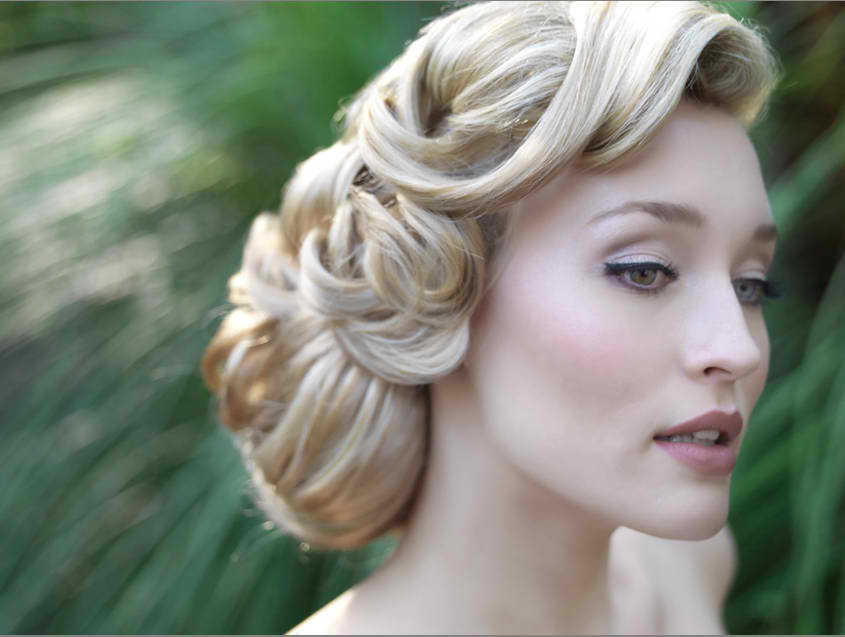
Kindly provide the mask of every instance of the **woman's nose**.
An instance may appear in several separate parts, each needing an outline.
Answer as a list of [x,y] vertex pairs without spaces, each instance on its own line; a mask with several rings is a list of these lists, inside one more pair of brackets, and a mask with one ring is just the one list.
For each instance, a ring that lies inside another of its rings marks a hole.
[[[696,377],[722,381],[737,380],[755,371],[761,363],[763,354],[759,343],[749,324],[750,313],[746,307],[739,302],[732,284],[718,286],[705,296],[699,297],[688,339],[685,356],[685,365],[689,374]],[[757,334],[758,338],[766,338],[765,334]],[[765,331],[761,316],[760,328]],[[750,310],[759,313],[759,308]]]

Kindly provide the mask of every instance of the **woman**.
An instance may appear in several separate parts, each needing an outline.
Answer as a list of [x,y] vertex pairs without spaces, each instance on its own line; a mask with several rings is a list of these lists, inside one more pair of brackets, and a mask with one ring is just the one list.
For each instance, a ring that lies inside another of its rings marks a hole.
[[759,34],[712,8],[695,3],[523,3],[473,4],[433,21],[393,64],[364,88],[346,110],[342,139],[301,164],[286,190],[280,215],[260,214],[250,232],[241,269],[229,282],[233,309],[207,350],[202,371],[219,398],[220,419],[237,434],[260,504],[283,529],[316,546],[350,549],[391,531],[400,534],[398,549],[379,571],[298,627],[296,632],[528,633],[715,632],[735,562],[727,520],[730,476],[748,419],[766,381],[770,348],[759,302],[773,291],[765,278],[774,254],[775,231],[757,159],[746,130],[758,117],[774,82],[774,60]]

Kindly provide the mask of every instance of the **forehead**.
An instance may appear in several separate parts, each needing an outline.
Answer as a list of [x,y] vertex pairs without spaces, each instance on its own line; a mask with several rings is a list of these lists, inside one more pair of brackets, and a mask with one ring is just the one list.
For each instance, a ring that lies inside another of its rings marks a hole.
[[706,226],[746,232],[749,227],[772,223],[772,216],[756,152],[743,126],[729,115],[715,108],[683,102],[639,153],[634,154],[613,169],[584,171],[575,166],[568,167],[551,182],[525,199],[520,205],[521,217],[520,226],[546,225],[553,214],[555,227],[584,228],[601,212],[618,208],[630,201],[661,201],[681,204],[699,212]]

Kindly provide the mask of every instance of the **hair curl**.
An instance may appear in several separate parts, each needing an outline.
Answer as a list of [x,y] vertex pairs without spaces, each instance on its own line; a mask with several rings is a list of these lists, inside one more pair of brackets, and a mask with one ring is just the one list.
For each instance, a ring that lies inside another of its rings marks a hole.
[[233,305],[201,360],[205,382],[217,394],[219,420],[236,434],[260,505],[280,527],[307,542],[328,548],[350,548],[366,543],[402,523],[424,466],[428,425],[428,384],[458,368],[467,350],[469,319],[491,278],[490,263],[508,232],[513,204],[549,181],[566,164],[576,160],[587,168],[610,168],[646,144],[683,98],[718,106],[749,126],[760,116],[778,73],[775,59],[760,33],[707,5],[693,2],[492,2],[465,6],[427,24],[402,55],[361,90],[343,112],[340,140],[300,164],[285,190],[280,214],[262,213],[252,222],[240,270],[229,279],[229,297]]

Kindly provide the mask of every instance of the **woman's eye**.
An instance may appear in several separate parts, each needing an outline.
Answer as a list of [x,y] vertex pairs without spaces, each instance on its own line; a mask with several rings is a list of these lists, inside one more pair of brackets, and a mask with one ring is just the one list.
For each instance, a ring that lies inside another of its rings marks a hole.
[[654,262],[631,262],[627,263],[605,263],[607,274],[616,278],[629,287],[636,291],[647,293],[657,293],[666,285],[653,286],[662,276],[670,281],[677,279],[678,274],[671,264],[667,265]]
[[734,288],[741,303],[754,306],[762,304],[764,298],[777,298],[782,296],[780,285],[770,280],[751,278],[738,279],[734,283]]
[[754,305],[760,302],[761,294],[761,288],[758,281],[750,279],[740,279],[734,282],[734,287],[738,297],[741,302]]

